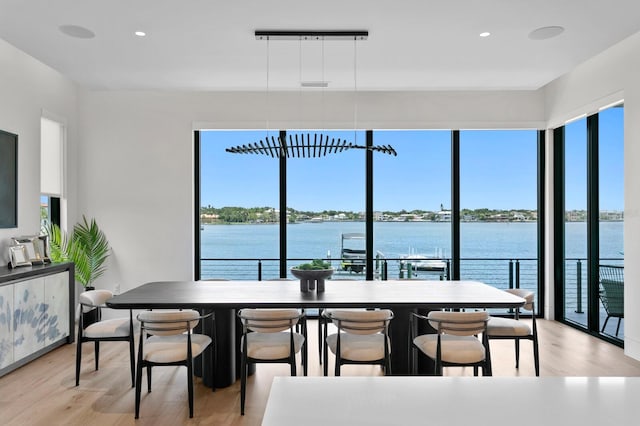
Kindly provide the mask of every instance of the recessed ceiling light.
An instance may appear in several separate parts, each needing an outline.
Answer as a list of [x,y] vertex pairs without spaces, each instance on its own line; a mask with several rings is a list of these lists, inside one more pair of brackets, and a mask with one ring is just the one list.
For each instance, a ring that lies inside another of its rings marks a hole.
[[71,37],[85,39],[95,38],[95,33],[92,31],[84,27],[76,25],[59,25],[59,30],[63,33]]
[[561,34],[564,30],[564,28],[560,26],[546,26],[548,27],[543,27],[536,29],[529,33],[528,37],[533,40],[543,40],[555,37]]
[[487,37],[488,37],[492,34],[489,32],[483,32],[479,34],[479,36],[484,38]]
[[143,31],[135,31],[135,35],[139,37],[145,37],[146,35],[147,34]]

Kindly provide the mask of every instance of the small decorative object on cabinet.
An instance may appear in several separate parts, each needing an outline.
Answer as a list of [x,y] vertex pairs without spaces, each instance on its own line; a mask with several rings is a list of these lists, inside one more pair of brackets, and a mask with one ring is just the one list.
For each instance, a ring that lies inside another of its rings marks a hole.
[[10,246],[9,249],[10,258],[10,262],[9,267],[14,268],[21,266],[30,266],[33,264],[29,260],[27,249],[24,245],[19,244],[19,245]]

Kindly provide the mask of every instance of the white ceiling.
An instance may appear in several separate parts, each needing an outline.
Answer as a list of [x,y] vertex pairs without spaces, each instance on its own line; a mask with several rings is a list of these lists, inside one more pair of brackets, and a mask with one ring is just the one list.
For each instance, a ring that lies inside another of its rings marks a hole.
[[[301,81],[327,80],[332,90],[440,90],[537,89],[602,51],[640,30],[640,0],[626,0],[304,0],[0,0],[0,37],[86,87],[101,89],[243,90],[286,89],[299,90]],[[253,36],[256,29],[269,30],[369,30],[367,41],[324,41],[324,59],[321,41],[259,41]],[[535,41],[528,38],[530,31],[543,26],[563,26],[566,30],[555,38]],[[63,34],[58,27],[71,24],[85,27],[96,33],[93,39],[73,38]],[[133,35],[137,29],[149,34],[143,38]],[[492,32],[489,38],[478,37],[484,31]]]

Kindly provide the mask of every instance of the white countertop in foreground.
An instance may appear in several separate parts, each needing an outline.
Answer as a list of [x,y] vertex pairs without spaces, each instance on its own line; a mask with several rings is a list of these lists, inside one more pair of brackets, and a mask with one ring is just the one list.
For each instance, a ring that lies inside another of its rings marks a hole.
[[263,426],[392,425],[412,424],[445,425],[507,425],[512,426],[569,424],[576,425],[640,425],[640,377],[398,377],[276,377],[273,382],[263,421]]

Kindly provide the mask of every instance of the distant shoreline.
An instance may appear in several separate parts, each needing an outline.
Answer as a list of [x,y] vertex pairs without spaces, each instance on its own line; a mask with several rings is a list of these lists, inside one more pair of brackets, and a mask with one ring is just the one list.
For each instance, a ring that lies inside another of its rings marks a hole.
[[[227,222],[213,221],[209,222],[201,221],[201,225],[273,225],[279,225],[280,222]],[[461,220],[460,223],[536,223],[536,220]],[[320,222],[310,221],[289,222],[288,224],[294,225],[299,224],[310,224],[335,223],[365,223],[365,220],[328,220]],[[434,223],[442,224],[451,223],[451,221],[438,221],[416,220],[401,221],[387,220],[374,220],[374,223],[395,223],[399,224],[416,223]],[[622,218],[621,220],[600,220],[600,222],[605,222],[609,223],[618,222],[625,222]],[[586,220],[581,220],[579,221],[566,221],[566,223],[586,223]]]

